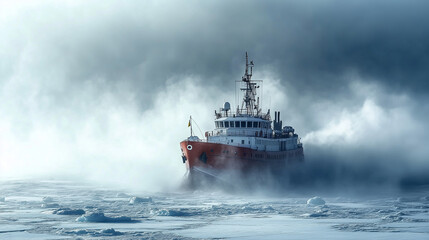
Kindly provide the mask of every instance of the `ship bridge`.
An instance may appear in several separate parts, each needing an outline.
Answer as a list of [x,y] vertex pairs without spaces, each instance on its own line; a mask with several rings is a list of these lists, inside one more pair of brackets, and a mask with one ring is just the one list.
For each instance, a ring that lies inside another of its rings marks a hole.
[[209,131],[205,133],[208,142],[223,144],[234,146],[246,147],[258,150],[273,151],[283,151],[297,148],[299,146],[298,137],[294,132],[293,128],[289,126],[284,127],[281,131],[277,130],[281,125],[277,119],[273,122],[276,127],[272,128],[272,121],[255,117],[242,117],[244,116],[237,117],[231,116],[233,117],[226,117],[215,119],[215,128],[213,131]]
[[266,138],[272,136],[271,121],[259,118],[251,117],[226,117],[220,118],[215,120],[215,130],[206,134],[209,136],[218,136],[222,135],[227,136],[245,136],[262,137]]

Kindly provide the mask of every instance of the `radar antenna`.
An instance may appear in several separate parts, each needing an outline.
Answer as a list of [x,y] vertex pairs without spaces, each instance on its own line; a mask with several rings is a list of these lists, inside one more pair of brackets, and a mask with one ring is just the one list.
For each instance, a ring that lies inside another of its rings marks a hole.
[[[245,108],[245,114],[250,115],[250,116],[259,115],[260,111],[259,106],[259,101],[256,101],[255,97],[256,95],[256,89],[260,87],[255,82],[251,80],[252,76],[254,63],[251,60],[249,64],[248,55],[248,54],[246,51],[246,64],[245,73],[243,77],[242,76],[242,80],[245,84],[245,88],[240,88],[240,90],[245,91],[242,104],[242,109],[244,110]],[[249,72],[249,68],[250,66],[250,70]]]

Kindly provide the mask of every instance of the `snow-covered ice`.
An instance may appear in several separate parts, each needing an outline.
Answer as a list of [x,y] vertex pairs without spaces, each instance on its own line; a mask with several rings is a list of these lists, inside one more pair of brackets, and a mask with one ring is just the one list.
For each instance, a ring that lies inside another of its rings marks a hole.
[[135,197],[131,197],[129,201],[130,204],[147,203],[148,203],[152,202],[152,198],[150,197],[139,197],[133,196]]
[[[109,189],[72,182],[38,181],[3,181],[0,185],[0,191],[7,200],[0,203],[0,239],[179,239],[355,239],[429,239],[429,190],[407,193],[401,193],[380,197],[368,197],[360,199],[353,197],[342,197],[325,195],[321,198],[303,194],[299,196],[241,195],[211,191],[184,191],[172,193],[118,193],[118,189]],[[151,196],[149,197],[135,197],[134,202],[130,205],[130,196]]]
[[313,197],[307,200],[307,205],[325,205],[325,201],[320,197],[316,196],[317,197]]
[[106,223],[106,222],[113,223],[121,223],[130,222],[134,222],[137,220],[133,220],[129,217],[124,216],[114,217],[108,217],[103,214],[105,213],[98,212],[96,213],[92,213],[86,214],[82,216],[77,218],[76,221],[81,222],[87,222]]
[[63,215],[81,215],[85,214],[85,211],[82,209],[76,209],[64,208],[60,208],[53,211],[54,214]]
[[59,204],[55,203],[44,203],[40,206],[43,208],[59,208],[60,206]]
[[46,196],[47,197],[43,197],[42,200],[44,203],[52,203],[54,201],[52,197]]

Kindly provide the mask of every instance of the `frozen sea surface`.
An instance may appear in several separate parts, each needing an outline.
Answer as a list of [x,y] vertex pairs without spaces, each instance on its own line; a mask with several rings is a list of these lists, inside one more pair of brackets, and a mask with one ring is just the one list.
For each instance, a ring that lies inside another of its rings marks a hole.
[[0,186],[0,239],[386,239],[429,239],[429,192],[420,190],[409,193],[393,194],[387,197],[366,197],[363,201],[348,197],[334,196],[313,196],[313,195],[270,197],[260,195],[237,195],[218,192],[196,191],[187,191],[172,193],[135,193],[64,181],[1,181]]

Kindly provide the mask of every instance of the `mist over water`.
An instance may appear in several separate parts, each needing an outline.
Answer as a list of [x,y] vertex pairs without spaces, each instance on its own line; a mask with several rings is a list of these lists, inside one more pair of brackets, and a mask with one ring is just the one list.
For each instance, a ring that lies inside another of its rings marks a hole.
[[[236,1],[157,0],[153,1],[16,0],[0,2],[0,239],[7,239],[213,239],[351,239],[428,239],[429,231],[429,128],[427,122],[429,114],[429,44],[428,1],[370,0]],[[214,127],[214,113],[228,101],[234,110],[237,104],[235,81],[240,80],[245,71],[245,51],[254,62],[253,79],[264,80],[261,93],[263,111],[280,111],[283,125],[293,127],[303,143],[305,160],[302,164],[289,164],[284,172],[261,170],[244,176],[236,172],[224,171],[217,178],[187,179],[179,143],[190,135],[188,124],[190,114],[195,122],[192,132],[201,138]]]
[[[0,33],[1,37],[0,54],[0,178],[68,178],[108,184],[143,191],[169,191],[179,188],[186,170],[180,159],[179,142],[189,135],[188,119],[191,114],[203,132],[213,129],[214,110],[222,106],[225,100],[234,103],[234,81],[239,80],[244,70],[244,54],[246,50],[255,62],[254,79],[264,79],[263,109],[280,110],[284,124],[293,126],[304,144],[305,164],[296,166],[279,181],[264,180],[275,183],[272,191],[308,190],[347,191],[367,189],[406,189],[428,184],[429,157],[427,117],[429,113],[426,78],[427,70],[395,59],[413,59],[420,63],[427,62],[426,49],[416,44],[414,48],[395,36],[403,32],[413,41],[426,40],[427,29],[418,34],[406,28],[420,21],[419,17],[411,18],[393,30],[387,20],[396,19],[401,11],[391,7],[384,23],[370,17],[356,29],[353,21],[342,14],[354,13],[349,6],[340,5],[342,15],[331,14],[337,2],[312,3],[323,7],[317,11],[306,4],[272,2],[272,6],[262,10],[257,2],[248,3],[248,11],[260,11],[250,22],[242,21],[241,5],[237,2],[230,5],[211,2],[200,4],[169,3],[168,7],[152,2],[141,4],[67,2],[63,7],[52,1],[21,1],[11,4],[1,3]],[[289,15],[269,14],[274,9],[292,9]],[[364,4],[353,3],[360,10],[372,9]],[[380,45],[379,41],[384,42],[378,56],[372,50]],[[354,29],[362,38],[350,37],[350,29]],[[378,35],[380,29],[386,29],[387,37]],[[314,29],[318,26],[326,30],[324,35]],[[344,25],[331,24],[342,18]],[[200,13],[190,19],[189,12]],[[419,11],[415,15],[424,18]],[[394,1],[395,6],[403,5]]]

